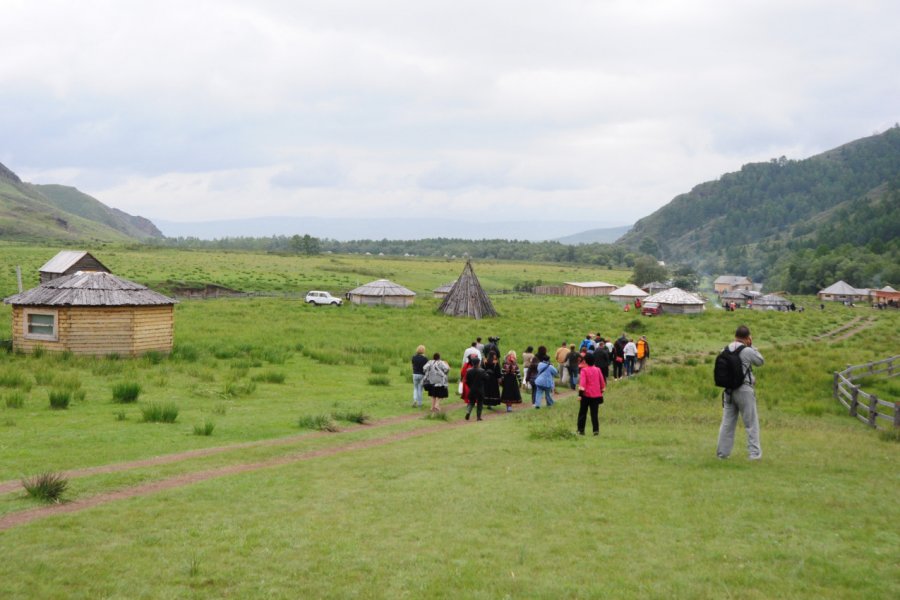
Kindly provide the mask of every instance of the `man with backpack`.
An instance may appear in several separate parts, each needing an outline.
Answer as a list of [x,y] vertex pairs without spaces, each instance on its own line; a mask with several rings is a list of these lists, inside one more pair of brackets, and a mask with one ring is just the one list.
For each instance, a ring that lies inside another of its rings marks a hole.
[[718,436],[717,455],[720,459],[727,459],[732,451],[737,421],[739,414],[743,422],[747,433],[748,456],[752,460],[759,460],[762,456],[759,437],[759,422],[756,404],[755,378],[751,367],[764,365],[764,358],[757,349],[752,347],[752,338],[748,326],[740,325],[735,332],[735,341],[731,342],[716,358],[714,368],[715,385],[725,388],[723,392],[723,416]]

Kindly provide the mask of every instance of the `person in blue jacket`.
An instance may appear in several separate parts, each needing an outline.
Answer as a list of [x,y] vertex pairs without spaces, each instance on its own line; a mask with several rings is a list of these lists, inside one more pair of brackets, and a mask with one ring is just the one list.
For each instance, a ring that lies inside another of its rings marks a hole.
[[551,393],[553,389],[556,376],[558,375],[557,369],[551,364],[549,356],[545,355],[541,357],[541,361],[536,368],[536,376],[534,382],[537,392],[535,396],[534,405],[536,409],[540,409],[541,397],[542,393],[545,398],[547,407],[553,406],[554,402]]

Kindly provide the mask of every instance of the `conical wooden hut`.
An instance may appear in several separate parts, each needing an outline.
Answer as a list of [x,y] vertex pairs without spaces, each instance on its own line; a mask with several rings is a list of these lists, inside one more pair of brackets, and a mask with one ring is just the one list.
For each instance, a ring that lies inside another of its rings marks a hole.
[[400,307],[410,306],[414,301],[416,293],[387,279],[380,279],[368,283],[354,289],[349,292],[350,301],[355,304],[378,305],[384,305]]
[[150,351],[171,352],[173,345],[175,300],[151,290],[144,286],[102,271],[92,272],[78,272],[48,281],[35,288],[4,299],[4,303],[12,305],[12,323],[13,347],[15,351],[32,352],[38,346],[49,351],[70,351],[77,354],[97,355],[116,354],[126,356],[136,356]]
[[462,273],[442,302],[438,310],[443,313],[452,316],[466,317],[478,319],[497,316],[496,312],[489,297],[484,291],[471,265],[471,261],[467,261]]

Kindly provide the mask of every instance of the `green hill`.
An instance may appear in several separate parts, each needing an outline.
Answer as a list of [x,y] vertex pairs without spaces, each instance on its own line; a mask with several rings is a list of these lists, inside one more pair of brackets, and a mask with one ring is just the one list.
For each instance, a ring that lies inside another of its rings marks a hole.
[[40,241],[50,240],[61,241],[126,241],[162,236],[161,232],[148,220],[108,207],[98,200],[71,187],[56,185],[36,185],[24,182],[12,171],[0,163],[0,237],[5,240]]
[[[745,164],[741,170],[699,185],[635,224],[618,242],[668,261],[687,263],[710,273],[738,272],[762,281],[772,277],[782,289],[809,292],[846,274],[848,282],[858,286],[878,285],[882,281],[897,281],[900,276],[897,257],[900,252],[900,127],[896,126],[881,134],[861,139],[805,160],[774,159],[768,162]],[[815,274],[803,277],[804,283],[786,275],[786,264],[810,249],[820,258],[829,255]],[[866,263],[866,268],[848,267],[847,263]]]

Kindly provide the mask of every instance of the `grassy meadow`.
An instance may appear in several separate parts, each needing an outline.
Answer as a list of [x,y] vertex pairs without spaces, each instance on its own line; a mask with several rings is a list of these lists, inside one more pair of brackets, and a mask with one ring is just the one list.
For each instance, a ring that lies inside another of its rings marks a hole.
[[[139,358],[0,355],[0,485],[45,472],[73,471],[62,501],[76,503],[147,485],[148,493],[0,530],[0,596],[7,598],[295,598],[299,597],[630,598],[894,598],[900,595],[898,438],[871,430],[849,416],[830,396],[832,371],[898,353],[900,315],[831,305],[821,312],[812,298],[798,299],[805,313],[724,312],[712,309],[698,316],[642,318],[604,299],[495,295],[500,318],[478,322],[440,316],[428,291],[457,277],[462,261],[350,256],[289,257],[244,253],[179,252],[109,246],[93,253],[116,273],[150,285],[170,281],[211,282],[248,291],[299,293],[313,288],[340,291],[385,276],[420,293],[413,308],[311,307],[290,296],[185,301],[176,306],[176,352]],[[410,357],[419,343],[446,356],[457,373],[463,350],[475,336],[500,335],[502,350],[574,342],[586,333],[647,335],[653,351],[649,370],[632,379],[611,383],[601,413],[601,437],[574,438],[576,402],[565,394],[552,410],[519,409],[478,422],[464,422],[459,407],[437,420],[411,408]],[[739,323],[747,323],[767,363],[757,371],[764,460],[748,462],[740,430],[731,460],[714,458],[721,408],[711,375],[712,359]],[[629,273],[601,268],[485,261],[474,266],[486,289],[509,289],[521,281],[603,280],[623,284]],[[1,245],[0,291],[15,292],[14,266],[21,263],[28,287],[36,284],[35,271],[56,249]],[[44,506],[19,488],[0,492],[0,519]],[[197,481],[157,492],[149,486],[198,474]],[[9,339],[9,306],[0,305],[0,339]],[[896,394],[896,380],[872,380],[880,395]],[[824,335],[858,318],[846,339]],[[50,408],[52,395],[68,395],[67,408]],[[174,422],[156,422],[155,417],[175,412]],[[320,431],[316,423],[330,423],[338,432]]]

